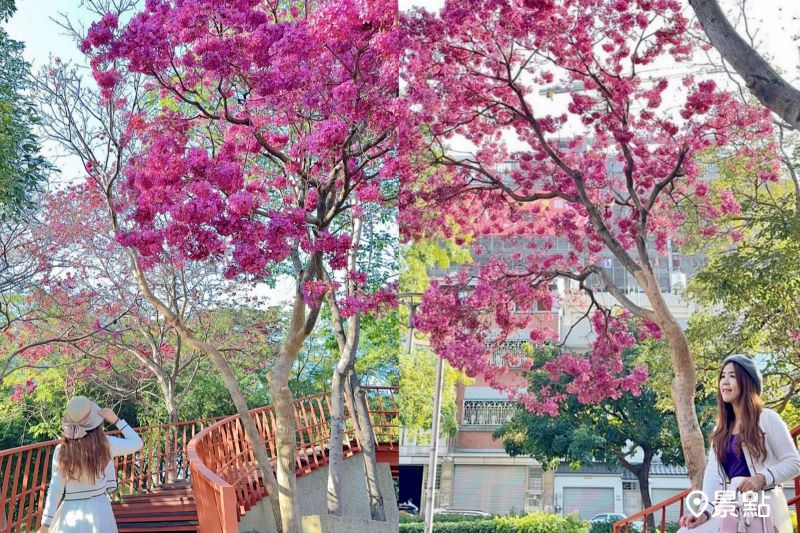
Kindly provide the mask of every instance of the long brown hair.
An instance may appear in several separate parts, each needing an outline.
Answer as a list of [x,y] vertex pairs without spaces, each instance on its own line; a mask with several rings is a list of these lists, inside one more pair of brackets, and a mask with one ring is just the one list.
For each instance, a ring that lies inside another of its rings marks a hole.
[[67,479],[77,480],[83,478],[87,478],[93,482],[104,475],[105,468],[111,459],[110,445],[101,425],[87,432],[84,437],[77,439],[69,439],[62,437],[58,460],[58,468],[62,475]]
[[[739,364],[732,362],[739,389],[739,395],[735,402],[741,405],[742,418],[739,433],[734,443],[734,450],[737,454],[741,454],[742,444],[746,445],[752,456],[756,461],[763,461],[767,456],[765,440],[765,436],[759,425],[760,416],[764,408],[763,401],[758,394],[755,382]],[[724,366],[719,372],[717,387],[717,424],[711,436],[711,441],[720,465],[725,460],[728,446],[736,420],[732,403],[724,403],[719,388]]]

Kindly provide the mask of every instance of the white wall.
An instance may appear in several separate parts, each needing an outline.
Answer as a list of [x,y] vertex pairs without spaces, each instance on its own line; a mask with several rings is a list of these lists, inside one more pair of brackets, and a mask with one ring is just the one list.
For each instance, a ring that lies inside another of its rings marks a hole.
[[668,489],[674,489],[675,494],[676,493],[692,486],[688,477],[673,476],[669,477],[665,476],[659,476],[657,477],[651,476],[649,482],[650,488]]

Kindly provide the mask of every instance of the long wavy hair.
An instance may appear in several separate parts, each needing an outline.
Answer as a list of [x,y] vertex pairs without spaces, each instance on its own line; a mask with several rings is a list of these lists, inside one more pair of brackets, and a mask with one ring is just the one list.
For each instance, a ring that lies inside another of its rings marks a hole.
[[[739,433],[734,443],[734,450],[737,455],[741,454],[742,444],[746,445],[753,458],[758,461],[763,461],[767,455],[764,433],[759,426],[759,420],[764,408],[763,401],[759,395],[754,381],[740,365],[732,362],[740,393],[735,402],[741,406],[742,419]],[[711,437],[712,445],[720,464],[725,460],[728,446],[736,420],[732,403],[723,402],[719,389],[719,381],[721,380],[723,367],[720,371],[718,379],[717,406],[717,423]]]
[[58,468],[64,478],[74,480],[87,479],[93,482],[104,475],[105,468],[111,459],[110,445],[101,425],[87,432],[85,436],[79,439],[69,439],[62,437],[58,460]]

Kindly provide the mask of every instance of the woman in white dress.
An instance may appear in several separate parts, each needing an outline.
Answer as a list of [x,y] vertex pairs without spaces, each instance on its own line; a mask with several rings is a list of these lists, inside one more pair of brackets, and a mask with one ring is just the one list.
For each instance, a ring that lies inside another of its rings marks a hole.
[[[132,428],[109,408],[101,409],[86,397],[76,396],[68,403],[63,421],[63,435],[53,454],[52,472],[39,533],[114,533],[118,532],[109,496],[117,487],[116,474],[113,457],[131,454],[142,448],[142,440]],[[103,420],[115,425],[122,433],[124,438],[106,436],[102,427]]]
[[722,510],[715,512],[714,501],[718,491],[733,491],[737,488],[743,493],[750,491],[759,494],[759,501],[769,505],[769,510],[776,533],[792,533],[792,527],[787,501],[782,489],[782,483],[788,482],[800,474],[800,456],[786,424],[776,412],[765,407],[760,396],[762,389],[762,375],[753,360],[743,355],[732,355],[724,360],[719,376],[717,402],[718,412],[716,425],[710,439],[711,443],[703,483],[703,492],[708,502],[705,509],[699,516],[687,515],[681,517],[679,533],[690,530],[694,533],[714,533],[718,531]]

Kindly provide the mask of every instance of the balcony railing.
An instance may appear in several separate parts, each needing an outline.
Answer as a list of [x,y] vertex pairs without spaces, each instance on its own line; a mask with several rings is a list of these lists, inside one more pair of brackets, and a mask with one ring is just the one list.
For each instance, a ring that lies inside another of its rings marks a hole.
[[462,422],[462,426],[500,426],[512,417],[516,408],[516,403],[505,400],[490,401],[482,400],[466,400],[464,403]]
[[530,341],[518,340],[504,341],[498,346],[492,349],[491,356],[491,364],[498,366],[516,368],[520,366],[522,362],[528,357],[523,346],[531,344]]

